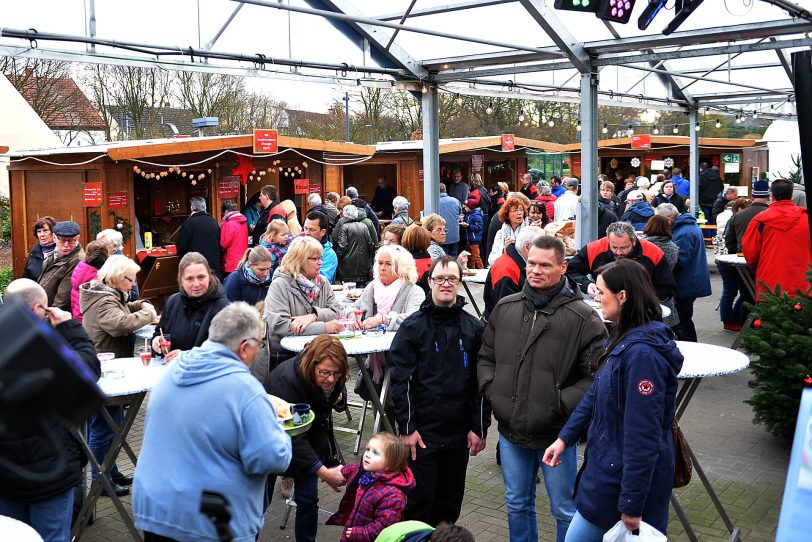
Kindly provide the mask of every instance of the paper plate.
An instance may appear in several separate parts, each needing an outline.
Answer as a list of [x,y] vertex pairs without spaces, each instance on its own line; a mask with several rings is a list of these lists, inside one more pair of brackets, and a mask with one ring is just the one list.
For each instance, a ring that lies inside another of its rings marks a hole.
[[[278,421],[282,422],[286,422],[292,419],[292,415],[290,411],[290,404],[285,400],[273,395],[267,394],[276,411],[277,415]],[[285,413],[281,416],[280,412]]]

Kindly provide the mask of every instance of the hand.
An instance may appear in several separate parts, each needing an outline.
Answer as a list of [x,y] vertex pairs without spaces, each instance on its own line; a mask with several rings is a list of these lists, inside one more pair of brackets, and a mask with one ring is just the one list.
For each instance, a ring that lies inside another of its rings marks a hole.
[[349,539],[352,535],[352,528],[347,528],[345,531],[345,536]]
[[417,447],[425,449],[426,447],[418,431],[414,431],[412,434],[406,435],[401,435],[400,437],[403,443],[407,449],[410,453],[412,460],[416,460],[417,451]]
[[157,312],[154,306],[148,302],[142,300],[141,305],[141,309],[146,311],[153,316],[153,318],[157,316]]
[[310,314],[306,315],[291,317],[291,332],[296,335],[300,334],[305,331],[306,327],[312,323],[316,321],[315,315]]
[[475,456],[486,447],[486,438],[480,438],[475,432],[469,431],[467,439],[468,440],[467,447],[468,447],[470,456]]
[[175,349],[166,354],[165,354],[164,358],[166,362],[167,363],[171,362],[181,354],[182,350],[178,349]]
[[562,463],[558,458],[564,451],[567,446],[562,439],[558,438],[555,442],[546,449],[543,456],[543,463],[551,467],[556,467]]
[[72,314],[56,307],[49,307],[44,309],[50,322],[52,326],[55,326],[66,321],[72,318]]
[[508,237],[505,241],[505,247],[507,247],[509,245],[514,243],[515,242],[515,238],[513,237]]
[[153,337],[151,345],[152,346],[152,350],[156,352],[162,352],[161,343],[161,336],[159,335],[154,337]]
[[598,295],[598,290],[596,284],[592,283],[589,283],[587,287],[587,294],[591,296],[594,299],[596,299]]
[[385,325],[385,318],[381,315],[377,315],[379,316],[374,316],[366,319],[360,326],[364,329],[371,329],[376,327],[380,325]]
[[330,320],[332,321],[325,322],[324,327],[325,325],[325,332],[329,334],[334,334],[340,332],[343,328],[343,326],[335,320]]
[[458,264],[462,269],[467,268],[468,258],[470,254],[466,251],[462,251],[458,256],[456,260],[457,260]]
[[340,487],[346,484],[346,481],[344,477],[341,473],[341,466],[337,466],[332,468],[328,468],[323,466],[317,471],[317,475],[335,491],[340,492]]
[[621,521],[623,521],[625,527],[630,531],[635,531],[639,529],[642,518],[642,516],[630,516],[626,514],[621,514]]

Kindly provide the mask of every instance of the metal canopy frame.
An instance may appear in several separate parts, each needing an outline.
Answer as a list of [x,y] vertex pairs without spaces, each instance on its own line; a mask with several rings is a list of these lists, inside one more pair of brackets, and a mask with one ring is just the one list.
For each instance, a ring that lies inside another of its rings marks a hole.
[[[679,31],[666,36],[650,34],[622,37],[613,25],[604,23],[612,38],[581,43],[569,30],[552,7],[552,0],[461,0],[438,6],[422,6],[415,0],[409,0],[404,11],[374,16],[366,14],[351,0],[303,0],[309,7],[268,0],[232,0],[235,6],[215,35],[200,48],[184,47],[105,40],[97,38],[94,0],[87,0],[90,14],[85,35],[48,34],[30,30],[0,29],[0,55],[67,60],[96,63],[127,64],[196,71],[204,71],[337,84],[387,87],[398,81],[416,81],[424,88],[423,114],[437,115],[437,90],[518,98],[580,103],[584,147],[597,145],[596,107],[607,98],[627,107],[682,110],[690,115],[690,124],[696,124],[698,109],[731,113],[756,110],[766,118],[793,118],[794,114],[775,110],[780,105],[793,103],[794,95],[788,50],[812,47],[812,15],[789,0],[760,0],[785,11],[774,20]],[[213,50],[223,33],[237,25],[245,4],[325,18],[353,42],[369,48],[371,64],[322,62]],[[431,23],[434,17],[509,5],[520,6],[552,43],[535,46],[437,30],[416,24],[414,20]],[[492,51],[429,59],[418,59],[402,45],[405,35],[415,34],[488,46]],[[599,76],[605,76],[609,67],[627,74],[633,71],[644,72],[633,85],[616,88],[599,87]],[[436,142],[427,141],[424,159],[426,187],[437,183],[439,172],[434,170]],[[593,189],[598,154],[590,149],[584,152],[584,192]],[[763,78],[742,81],[741,74],[780,68],[785,80],[766,87]],[[722,56],[727,58],[706,69],[682,61]],[[550,74],[554,82],[544,81],[515,80],[520,74]],[[426,190],[426,211],[437,209],[437,191]],[[429,140],[438,137],[436,121],[424,123]],[[586,198],[584,215],[596,212],[594,198]],[[85,52],[68,47],[71,42],[87,43]],[[647,90],[645,81],[653,75],[659,86]],[[563,73],[563,83],[555,84],[555,75]],[[771,62],[762,56],[765,51],[774,55]],[[723,92],[709,91],[708,86],[724,88]],[[693,152],[697,135],[691,130]]]

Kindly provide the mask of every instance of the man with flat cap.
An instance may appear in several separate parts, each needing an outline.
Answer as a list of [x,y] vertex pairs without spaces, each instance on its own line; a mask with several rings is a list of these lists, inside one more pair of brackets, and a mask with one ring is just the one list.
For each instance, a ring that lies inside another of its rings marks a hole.
[[45,291],[48,298],[48,305],[71,312],[71,276],[76,265],[86,256],[79,242],[80,228],[78,224],[72,221],[57,222],[53,229],[54,239],[56,243],[56,248],[43,262],[42,273],[38,281]]

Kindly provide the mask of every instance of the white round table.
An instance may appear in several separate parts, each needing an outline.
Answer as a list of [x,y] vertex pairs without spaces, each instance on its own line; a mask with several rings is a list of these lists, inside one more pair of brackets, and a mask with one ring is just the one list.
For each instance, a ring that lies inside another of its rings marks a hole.
[[[382,335],[377,337],[364,334],[353,338],[343,339],[339,338],[346,351],[348,356],[362,355],[377,352],[385,352],[389,350],[395,335],[395,332],[387,332]],[[296,335],[282,338],[280,345],[288,351],[301,352],[307,344],[319,335]]]
[[749,265],[744,257],[734,254],[728,254],[726,255],[717,255],[715,258],[715,263],[723,263],[732,266],[738,274],[742,283],[747,288],[752,300],[753,299],[757,299],[756,287],[754,279],[750,272]]
[[745,258],[736,254],[729,254],[725,255],[715,255],[715,261],[730,264],[730,265],[747,266],[747,262]]
[[682,369],[678,375],[678,379],[691,379],[725,375],[740,372],[749,366],[750,361],[747,355],[736,350],[715,345],[682,341],[676,341],[678,347],[684,358]]
[[166,371],[167,367],[160,358],[153,358],[149,366],[144,366],[139,358],[119,358],[101,362],[102,375],[97,384],[108,397],[118,397],[131,395],[149,391]]
[[0,515],[0,534],[4,540],[19,542],[43,542],[42,537],[31,526],[16,519]]

